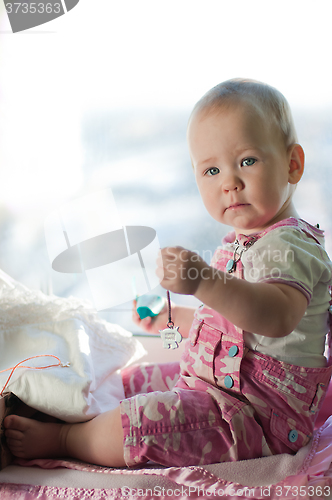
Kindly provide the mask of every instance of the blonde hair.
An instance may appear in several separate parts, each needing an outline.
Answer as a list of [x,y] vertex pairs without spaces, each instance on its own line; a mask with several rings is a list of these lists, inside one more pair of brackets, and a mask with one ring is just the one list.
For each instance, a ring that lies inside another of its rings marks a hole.
[[217,110],[224,106],[230,106],[242,102],[250,105],[254,105],[257,110],[263,113],[264,117],[269,119],[273,119],[282,134],[286,148],[298,142],[297,136],[289,104],[283,94],[273,87],[261,82],[255,80],[236,78],[220,83],[207,92],[196,104],[191,114],[190,118],[197,113],[207,112]]

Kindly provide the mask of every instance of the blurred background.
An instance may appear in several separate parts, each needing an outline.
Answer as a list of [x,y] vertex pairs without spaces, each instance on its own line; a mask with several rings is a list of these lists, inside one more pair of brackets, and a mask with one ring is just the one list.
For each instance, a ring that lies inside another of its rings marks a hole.
[[[156,229],[161,246],[177,244],[197,251],[207,260],[228,230],[210,218],[201,201],[195,184],[186,144],[186,124],[193,105],[209,88],[226,79],[237,77],[255,78],[275,86],[286,96],[292,108],[300,142],[306,151],[306,172],[296,192],[296,204],[302,218],[325,229],[327,249],[332,256],[332,227],[331,212],[332,102],[330,60],[331,49],[330,22],[332,8],[330,1],[260,0],[229,2],[222,0],[80,0],[79,4],[67,14],[49,23],[20,33],[12,34],[4,6],[0,5],[0,269],[29,287],[66,297],[72,295],[92,300],[84,274],[63,274],[53,271],[48,257],[43,226],[45,217],[63,204],[80,196],[106,188],[111,188],[124,225],[147,225]],[[131,321],[131,302],[100,313],[105,318],[138,333],[138,329]],[[173,301],[189,304],[197,304],[192,297],[172,296]],[[165,295],[165,291],[158,287],[155,292]]]

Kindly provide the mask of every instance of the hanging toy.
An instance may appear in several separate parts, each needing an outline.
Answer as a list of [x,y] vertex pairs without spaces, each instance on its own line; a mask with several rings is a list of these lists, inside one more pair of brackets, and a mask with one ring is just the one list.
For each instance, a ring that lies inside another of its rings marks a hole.
[[136,298],[136,310],[141,320],[147,317],[151,317],[152,318],[158,315],[165,306],[165,299],[157,295],[146,295],[146,294],[139,296],[137,291],[136,280],[135,276],[133,276],[132,281],[132,287],[133,293]]
[[164,307],[165,303],[165,299],[157,295],[143,295],[136,298],[137,303],[136,308],[141,320],[147,317],[154,317],[158,315]]
[[174,349],[178,348],[179,344],[182,340],[182,336],[179,331],[179,327],[174,327],[174,324],[171,318],[171,309],[170,294],[168,290],[167,291],[168,313],[169,319],[167,323],[167,327],[163,330],[159,330],[163,344],[163,348],[168,349]]

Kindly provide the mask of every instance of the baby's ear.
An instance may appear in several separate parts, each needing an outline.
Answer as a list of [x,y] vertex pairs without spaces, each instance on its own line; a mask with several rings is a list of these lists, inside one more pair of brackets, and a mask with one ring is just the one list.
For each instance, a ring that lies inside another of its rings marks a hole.
[[288,149],[289,155],[289,175],[288,182],[291,184],[297,184],[300,180],[302,176],[304,171],[305,155],[303,148],[298,144],[294,144]]

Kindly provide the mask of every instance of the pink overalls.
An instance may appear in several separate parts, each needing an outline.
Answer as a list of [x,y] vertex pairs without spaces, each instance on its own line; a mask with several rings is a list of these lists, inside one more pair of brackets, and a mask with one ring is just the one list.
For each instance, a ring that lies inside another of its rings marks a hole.
[[[205,464],[248,459],[282,453],[293,453],[307,444],[312,435],[314,423],[330,380],[332,367],[320,368],[306,368],[285,363],[246,348],[244,344],[243,331],[232,324],[214,310],[203,305],[196,310],[186,347],[180,363],[180,376],[178,363],[130,367],[123,371],[123,379],[127,398],[120,403],[124,433],[125,459],[128,467],[151,460],[167,466],[201,465]],[[234,254],[218,249],[213,259],[213,266],[224,271],[226,264]],[[235,273],[238,278],[243,278],[243,269],[239,260]]]

